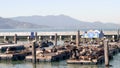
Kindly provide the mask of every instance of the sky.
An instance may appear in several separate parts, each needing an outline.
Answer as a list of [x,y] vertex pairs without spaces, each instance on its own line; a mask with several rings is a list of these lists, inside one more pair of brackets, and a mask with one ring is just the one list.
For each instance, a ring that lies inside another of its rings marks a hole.
[[108,23],[106,22],[120,23],[120,0],[0,0],[0,17],[8,18],[9,17],[26,16],[38,15],[42,16],[53,15],[60,15],[62,14],[72,17],[81,21],[93,22],[98,21],[104,22]]

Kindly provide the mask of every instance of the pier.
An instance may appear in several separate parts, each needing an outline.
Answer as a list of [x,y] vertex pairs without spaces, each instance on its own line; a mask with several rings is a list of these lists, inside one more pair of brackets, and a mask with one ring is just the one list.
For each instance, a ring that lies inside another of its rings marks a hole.
[[[57,34],[57,35],[60,41],[61,40],[70,39],[71,40],[75,40],[76,36],[76,31],[68,31],[64,32],[36,32],[37,34],[37,38],[35,38],[41,40],[45,39],[54,40],[55,34]],[[3,38],[1,39],[5,38],[9,37],[7,38],[13,38],[16,34],[17,36],[17,38],[22,39],[26,39],[26,40],[30,37],[31,33],[32,32],[0,32],[0,38]],[[120,34],[120,32],[119,34],[117,30],[115,31],[103,31],[104,34],[106,38],[114,38],[112,37],[116,38],[120,37],[120,36],[117,35]],[[80,31],[80,35],[83,35],[85,31]]]
[[[97,37],[93,38],[91,36],[90,40],[89,38],[84,38],[83,36],[84,32],[82,31],[77,31],[75,32],[32,32],[35,34],[31,34],[31,32],[0,32],[0,39],[3,39],[3,43],[0,44],[0,49],[1,51],[0,56],[0,60],[22,60],[35,63],[38,62],[47,62],[58,61],[65,60],[66,58],[66,62],[69,64],[99,64],[105,62],[105,65],[107,65],[109,64],[109,60],[113,58],[113,54],[114,55],[120,52],[120,46],[119,37],[120,37],[118,32],[116,31],[102,31],[104,32],[104,36],[101,38]],[[21,44],[17,43],[17,42],[22,39],[26,40],[29,42],[26,44]],[[63,45],[59,45],[57,44],[60,40],[64,41]],[[104,41],[105,39],[109,39],[108,42],[110,43],[105,43]],[[107,44],[108,48],[109,49],[104,49],[104,48]],[[53,42],[54,40],[54,44],[50,45],[48,45],[48,43],[50,44]],[[108,50],[109,52],[105,51]],[[49,42],[50,40],[50,43]],[[105,59],[106,58],[108,59]]]

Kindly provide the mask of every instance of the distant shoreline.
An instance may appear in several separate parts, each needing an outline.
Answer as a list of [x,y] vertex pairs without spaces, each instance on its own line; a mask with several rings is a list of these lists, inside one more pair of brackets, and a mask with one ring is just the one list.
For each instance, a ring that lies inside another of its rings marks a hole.
[[0,32],[54,32],[52,31],[57,32],[70,31],[78,31],[76,30],[84,31],[93,30],[97,30],[110,31],[117,31],[119,29],[65,29],[51,28],[45,28],[37,29],[33,28],[35,29],[0,29]]

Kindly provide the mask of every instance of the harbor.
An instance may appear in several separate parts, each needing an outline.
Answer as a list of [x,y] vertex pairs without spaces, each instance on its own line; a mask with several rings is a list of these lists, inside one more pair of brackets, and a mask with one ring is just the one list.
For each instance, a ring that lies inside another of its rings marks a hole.
[[[0,36],[1,36],[2,42],[0,45],[1,54],[0,55],[0,61],[5,61],[3,60],[10,61],[21,61],[34,63],[34,64],[42,62],[59,62],[65,60],[67,64],[72,64],[89,65],[96,65],[105,63],[106,66],[109,66],[109,60],[114,60],[114,55],[119,54],[120,50],[119,34],[119,30],[115,32],[117,33],[116,34],[112,34],[112,31],[111,34],[105,35],[106,34],[102,31],[99,31],[99,32],[96,30],[94,31],[90,31],[83,33],[79,31],[72,33],[63,32],[59,33],[60,32],[52,33],[53,32],[48,33],[44,33],[44,34],[37,32],[29,32],[29,34],[18,32],[19,33],[15,32],[11,33],[7,32],[8,33],[2,33],[1,31]],[[18,43],[19,39],[20,41],[22,39],[23,41],[23,39],[27,41],[27,43]],[[65,43],[58,45],[58,41],[60,41],[61,39]],[[91,32],[98,34],[99,35],[88,35],[93,33],[91,33]],[[68,34],[68,36],[66,35],[64,34]],[[96,33],[97,31],[98,33]],[[53,34],[55,35],[52,35]]]

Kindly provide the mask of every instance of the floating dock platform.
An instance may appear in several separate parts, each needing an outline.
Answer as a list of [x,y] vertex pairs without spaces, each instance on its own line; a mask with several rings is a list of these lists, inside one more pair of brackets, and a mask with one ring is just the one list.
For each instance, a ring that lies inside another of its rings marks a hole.
[[68,65],[69,64],[100,64],[104,62],[104,57],[102,56],[97,59],[87,60],[71,60],[73,59],[67,60]]
[[[50,53],[40,54],[36,55],[36,61],[39,62],[47,62],[58,61],[63,60],[69,58],[70,54],[68,51],[59,51],[55,53]],[[32,61],[32,58],[34,57],[30,56],[26,56],[25,60],[28,61]]]
[[25,55],[23,54],[0,54],[0,60],[24,60],[25,59]]

